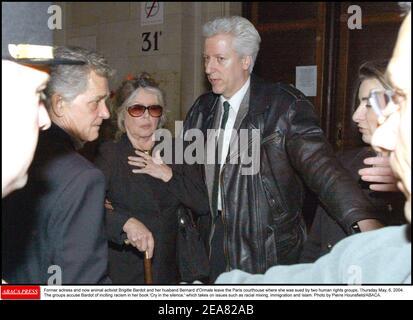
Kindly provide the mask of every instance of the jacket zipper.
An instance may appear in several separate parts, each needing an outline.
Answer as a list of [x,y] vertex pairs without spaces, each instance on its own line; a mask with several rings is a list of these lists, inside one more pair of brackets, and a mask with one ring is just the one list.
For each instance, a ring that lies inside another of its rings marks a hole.
[[220,187],[221,192],[219,196],[221,197],[221,204],[222,208],[221,213],[221,217],[223,222],[224,228],[224,255],[226,263],[226,271],[229,271],[229,266],[228,247],[227,228],[225,216],[226,213],[224,200],[225,198],[224,190],[223,186],[224,186],[223,180],[222,173],[223,172],[225,167],[225,162],[220,173],[219,179],[221,184],[221,189]]
[[[265,250],[263,250],[263,248],[261,239],[263,239],[262,234],[263,233],[262,228],[262,223],[258,208],[258,202],[256,198],[256,196],[254,200],[255,206],[256,217],[257,225],[257,241],[259,256],[262,258],[259,261],[260,269],[265,271],[266,262],[266,258]],[[255,196],[257,193],[255,186],[256,186],[253,176],[251,177],[252,181],[252,185],[254,186],[255,192]],[[264,247],[265,249],[265,244]]]
[[209,260],[211,260],[212,250],[212,241],[215,230],[215,225],[213,213],[211,213],[212,218],[211,216],[212,221],[211,225],[211,229],[209,237]]

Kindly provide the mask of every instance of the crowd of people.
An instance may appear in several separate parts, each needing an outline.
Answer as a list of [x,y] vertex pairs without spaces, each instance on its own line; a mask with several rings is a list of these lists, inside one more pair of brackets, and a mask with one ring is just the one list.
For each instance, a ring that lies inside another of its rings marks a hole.
[[[145,72],[124,81],[115,93],[116,115],[118,133],[115,140],[101,143],[93,163],[79,153],[85,143],[97,140],[102,123],[111,117],[107,104],[110,94],[108,82],[114,71],[100,53],[77,47],[50,47],[26,46],[21,55],[11,54],[2,60],[2,177],[2,280],[11,284],[145,284],[144,258],[152,260],[153,283],[174,284],[182,282],[177,242],[179,229],[178,210],[183,207],[189,209],[203,243],[209,263],[209,274],[204,283],[411,283],[410,213],[411,209],[411,21],[410,6],[401,27],[395,49],[389,62],[369,61],[359,68],[358,106],[353,115],[366,147],[335,155],[320,126],[318,117],[307,97],[292,85],[266,82],[252,73],[262,39],[252,23],[241,17],[223,17],[207,22],[203,29],[204,43],[203,54],[205,73],[212,89],[196,100],[186,116],[181,134],[184,138],[196,131],[203,137],[202,161],[193,164],[176,157],[167,162],[157,148],[156,133],[165,123],[167,108],[162,88]],[[309,233],[303,218],[305,185],[318,197],[320,205]],[[255,172],[245,173],[245,156],[257,152]],[[247,132],[248,143],[238,145],[237,133]],[[348,269],[356,265],[360,270],[360,277],[349,276]],[[258,141],[249,135],[254,129],[260,133]],[[16,94],[23,98],[16,103]],[[22,119],[17,123],[9,119]]]

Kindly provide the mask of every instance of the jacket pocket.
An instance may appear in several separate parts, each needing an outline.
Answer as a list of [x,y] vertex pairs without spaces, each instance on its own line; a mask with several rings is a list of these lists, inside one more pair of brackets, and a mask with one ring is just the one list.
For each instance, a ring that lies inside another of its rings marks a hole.
[[274,228],[271,226],[267,226],[267,237],[265,241],[265,245],[266,265],[266,269],[267,269],[272,266],[277,264],[277,252]]
[[[260,143],[262,137],[253,135],[252,137],[248,137],[248,143],[246,144],[240,145],[239,148],[235,149],[235,151],[230,149],[229,150],[226,161],[228,163],[232,163],[234,160],[234,158],[241,157],[245,152],[249,152],[250,151],[250,147],[254,144],[252,143]],[[239,142],[238,140],[237,143]]]
[[[287,211],[286,210],[283,206],[278,200],[270,191],[270,189],[267,184],[265,180],[261,178],[262,183],[266,198],[268,203],[271,208],[276,209],[277,212],[279,216],[283,216]],[[274,218],[276,218],[275,215]]]
[[263,139],[261,145],[263,145],[269,143],[273,143],[277,145],[278,145],[282,142],[283,136],[282,132],[280,130],[276,130],[275,132],[264,138]]
[[278,254],[279,254],[278,259],[280,264],[293,264],[298,262],[299,256],[304,242],[306,237],[306,231],[301,218],[298,214],[297,217],[290,222],[285,224],[281,227],[275,228],[278,233],[276,237],[277,241],[276,245]]

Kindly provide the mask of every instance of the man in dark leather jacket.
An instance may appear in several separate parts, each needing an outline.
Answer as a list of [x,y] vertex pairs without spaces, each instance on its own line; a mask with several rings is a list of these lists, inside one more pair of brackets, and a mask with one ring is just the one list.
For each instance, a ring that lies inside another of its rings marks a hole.
[[[222,272],[236,268],[251,273],[263,273],[272,265],[296,263],[306,234],[302,213],[304,193],[303,182],[318,195],[321,201],[338,223],[350,234],[357,226],[362,232],[382,226],[373,209],[360,190],[336,160],[332,149],[319,126],[318,118],[311,104],[303,94],[292,86],[280,83],[270,85],[250,74],[259,49],[260,36],[252,24],[243,17],[215,19],[204,26],[205,45],[204,50],[205,71],[212,86],[212,91],[199,97],[190,110],[184,124],[184,131],[195,128],[200,129],[206,139],[207,153],[216,147],[211,148],[208,129],[223,128],[222,137],[221,170],[215,171],[215,165],[204,164],[205,178],[210,200],[211,214],[207,221],[201,221],[209,247],[211,266],[211,283]],[[237,132],[259,130],[259,140],[251,138],[233,151],[229,146],[238,143],[230,133],[233,128]],[[246,164],[242,162],[244,156],[254,152],[253,148],[258,146],[258,170],[245,175]]]

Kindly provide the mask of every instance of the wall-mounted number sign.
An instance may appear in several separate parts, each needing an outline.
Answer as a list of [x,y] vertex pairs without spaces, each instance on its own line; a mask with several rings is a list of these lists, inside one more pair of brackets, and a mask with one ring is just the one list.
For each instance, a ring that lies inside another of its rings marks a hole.
[[142,52],[159,51],[160,38],[162,35],[162,31],[156,31],[154,32],[143,32],[141,36],[142,40],[142,44],[141,48]]

